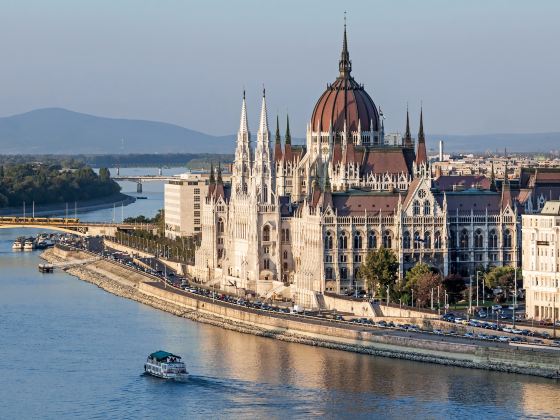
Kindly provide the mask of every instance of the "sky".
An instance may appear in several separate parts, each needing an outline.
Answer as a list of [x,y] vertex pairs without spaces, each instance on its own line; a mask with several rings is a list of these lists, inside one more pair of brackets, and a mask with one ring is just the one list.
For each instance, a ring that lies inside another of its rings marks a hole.
[[270,123],[278,113],[282,122],[289,112],[292,135],[303,137],[314,106],[327,85],[336,79],[342,40],[344,10],[347,14],[349,49],[355,77],[384,111],[386,132],[403,131],[407,102],[410,110],[413,131],[418,129],[419,104],[423,103],[425,131],[434,134],[522,133],[560,131],[560,56],[558,52],[560,1],[476,0],[373,0],[369,1],[291,0],[203,0],[1,0],[0,27],[0,117],[47,107],[59,107],[100,116],[164,121],[218,136],[237,132],[242,92],[246,88],[250,128],[256,132],[263,83],[266,89]]

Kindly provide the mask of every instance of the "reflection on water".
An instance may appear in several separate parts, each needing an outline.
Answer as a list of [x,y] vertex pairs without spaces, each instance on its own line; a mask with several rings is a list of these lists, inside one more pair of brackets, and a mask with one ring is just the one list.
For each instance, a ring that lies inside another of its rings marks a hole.
[[[251,417],[294,418],[315,416],[369,418],[375,417],[446,418],[493,418],[542,417],[560,415],[560,387],[557,382],[525,376],[447,367],[361,355],[277,341],[229,331],[179,318],[126,299],[114,296],[64,273],[44,274],[37,273],[38,253],[12,252],[10,247],[14,237],[37,232],[9,229],[0,231],[0,376],[2,418],[57,417],[85,418],[100,417],[132,418]],[[168,382],[141,374],[147,354],[159,349],[165,349],[182,355],[192,376],[184,383]],[[144,199],[130,206],[138,215],[162,204],[155,197],[152,203]],[[105,216],[103,209],[83,216],[97,221]]]

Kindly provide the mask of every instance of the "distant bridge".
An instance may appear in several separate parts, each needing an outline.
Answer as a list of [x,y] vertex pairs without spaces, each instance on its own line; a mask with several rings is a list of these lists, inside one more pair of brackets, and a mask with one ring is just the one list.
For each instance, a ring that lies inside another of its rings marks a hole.
[[157,228],[156,225],[150,224],[122,223],[92,222],[82,222],[76,218],[23,217],[11,216],[0,217],[0,229],[13,228],[34,228],[60,231],[85,236],[105,235],[109,236],[113,236],[119,231],[142,230],[153,230]]
[[136,182],[137,186],[137,193],[142,193],[142,184],[146,182],[153,182],[157,181],[162,182],[166,182],[181,179],[175,176],[153,175],[146,175],[132,176],[134,175],[127,176],[123,175],[123,176],[118,175],[112,177],[113,180],[118,181],[125,181]]

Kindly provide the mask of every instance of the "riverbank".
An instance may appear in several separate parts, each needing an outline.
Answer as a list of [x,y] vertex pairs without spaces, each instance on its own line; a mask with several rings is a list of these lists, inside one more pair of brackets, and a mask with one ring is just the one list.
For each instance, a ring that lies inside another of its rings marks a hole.
[[[182,317],[236,331],[291,342],[387,357],[465,367],[525,374],[551,378],[556,377],[560,363],[560,352],[535,350],[504,346],[489,346],[451,342],[441,338],[429,340],[408,335],[396,336],[385,330],[341,325],[284,314],[274,314],[227,303],[165,287],[153,277],[106,260],[102,260],[67,269],[68,273],[93,284],[113,294],[137,301]],[[43,253],[42,257],[50,262],[92,258],[89,253],[78,251],[70,251],[54,248]]]
[[[68,216],[72,218],[76,211],[81,212],[91,211],[109,208],[114,206],[128,205],[135,202],[137,198],[121,193],[117,193],[109,196],[96,199],[76,202],[76,208],[73,203],[68,203]],[[35,206],[35,216],[66,216],[66,203],[52,203],[54,204],[39,205]],[[23,216],[23,207],[11,207],[0,209],[0,216]],[[30,217],[32,214],[32,203],[27,203],[26,212],[26,216]]]

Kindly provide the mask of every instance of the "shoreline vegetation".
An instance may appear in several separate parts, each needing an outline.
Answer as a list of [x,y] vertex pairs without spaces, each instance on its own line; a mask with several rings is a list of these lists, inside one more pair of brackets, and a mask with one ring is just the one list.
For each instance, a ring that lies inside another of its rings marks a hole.
[[119,184],[111,178],[108,168],[101,168],[97,174],[92,168],[80,162],[72,160],[57,163],[45,162],[37,162],[10,164],[0,164],[0,208],[11,207],[16,207],[25,202],[36,205],[62,203],[70,203],[97,199],[112,195],[120,192],[121,188]]

